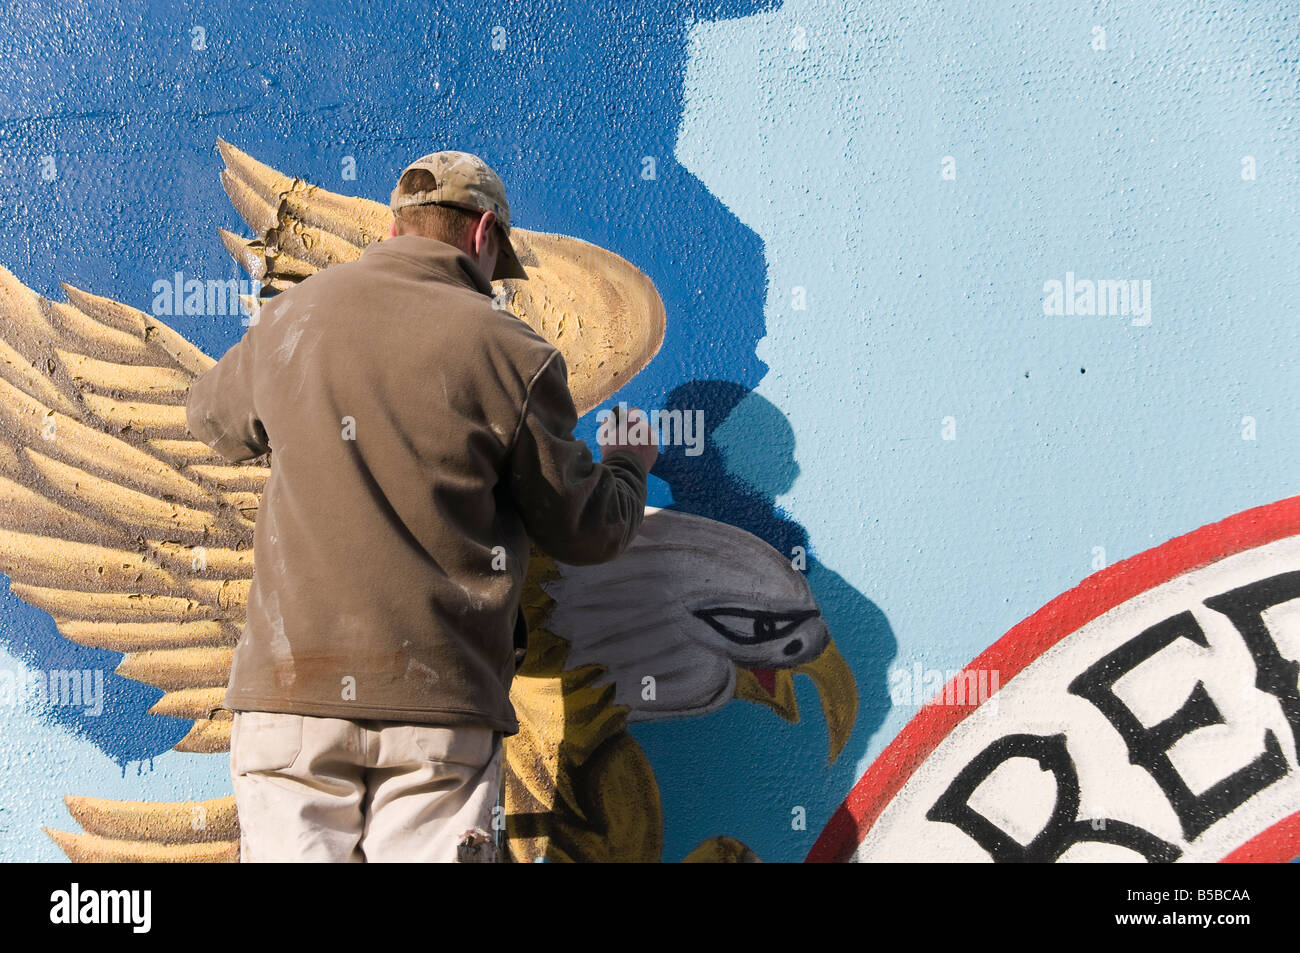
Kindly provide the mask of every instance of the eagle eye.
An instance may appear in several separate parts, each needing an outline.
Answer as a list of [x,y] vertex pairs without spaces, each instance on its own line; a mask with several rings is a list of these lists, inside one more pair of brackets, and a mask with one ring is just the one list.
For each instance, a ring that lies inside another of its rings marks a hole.
[[721,608],[694,610],[693,614],[730,641],[743,645],[756,645],[776,640],[787,636],[801,623],[820,614],[817,609],[782,612],[725,607]]

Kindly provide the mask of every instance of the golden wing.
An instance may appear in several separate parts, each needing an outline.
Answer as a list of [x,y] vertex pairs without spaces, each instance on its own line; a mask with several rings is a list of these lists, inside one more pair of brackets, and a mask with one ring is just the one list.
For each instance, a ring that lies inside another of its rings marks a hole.
[[[184,404],[192,381],[215,362],[165,325],[136,309],[65,286],[68,303],[51,302],[33,293],[0,267],[0,567],[18,598],[51,614],[61,634],[75,643],[124,653],[116,673],[164,690],[151,713],[194,720],[194,726],[174,748],[187,752],[214,752],[228,748],[230,722],[207,714],[222,701],[233,649],[243,624],[252,570],[252,519],[270,468],[256,464],[232,466],[188,434]],[[229,852],[221,805],[210,806],[214,822],[194,830],[192,805],[154,805],[125,825],[100,822],[114,811],[109,802],[69,801],[92,835],[51,834],[70,856]],[[128,844],[104,843],[119,834],[130,835]],[[182,818],[186,836],[173,839]]]
[[[575,238],[511,228],[511,241],[530,279],[498,282],[504,306],[561,350],[569,370],[569,384],[580,416],[600,405],[650,361],[663,343],[666,312],[652,280],[620,256]],[[221,181],[237,211],[257,236],[250,241],[221,229],[222,242],[235,260],[264,288],[279,292],[330,264],[356,260],[369,243],[387,238],[393,217],[388,207],[370,200],[340,195],[285,175],[219,139],[218,148],[226,165]]]

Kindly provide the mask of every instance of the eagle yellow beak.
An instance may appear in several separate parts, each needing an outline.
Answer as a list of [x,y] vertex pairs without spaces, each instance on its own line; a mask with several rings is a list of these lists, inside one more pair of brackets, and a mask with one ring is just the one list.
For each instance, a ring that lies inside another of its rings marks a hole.
[[815,659],[790,669],[766,670],[764,680],[770,682],[770,691],[753,671],[738,667],[735,697],[769,707],[788,722],[797,722],[800,716],[794,690],[793,675],[804,674],[810,677],[817,689],[827,725],[830,746],[828,764],[834,763],[849,738],[857,715],[858,697],[853,673],[834,643],[830,641],[824,651]]

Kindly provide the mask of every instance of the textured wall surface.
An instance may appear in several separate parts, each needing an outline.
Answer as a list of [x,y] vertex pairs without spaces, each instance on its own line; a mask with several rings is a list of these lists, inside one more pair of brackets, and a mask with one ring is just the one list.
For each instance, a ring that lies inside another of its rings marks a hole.
[[[537,3],[490,11],[472,3],[356,5],[286,2],[273,17],[234,4],[7,3],[0,14],[0,262],[36,292],[61,299],[60,280],[147,310],[160,277],[239,278],[214,229],[243,229],[218,181],[217,137],[333,191],[383,200],[406,161],[450,147],[480,153],[506,180],[518,226],[575,236],[617,252],[652,277],[668,310],[661,353],[615,399],[705,411],[705,453],[665,452],[652,481],[651,503],[735,524],[784,554],[807,551],[806,578],[858,686],[858,718],[843,754],[827,766],[827,730],[813,685],[797,679],[798,722],[737,700],[706,716],[631,725],[659,783],[666,861],[719,834],[739,838],[764,860],[801,860],[857,781],[920,709],[921,697],[1055,597],[1119,562],[1211,522],[1292,496],[1300,449],[1294,356],[1300,222],[1296,118],[1300,20],[1292,9],[1186,3],[1140,10],[1041,3],[680,3]],[[170,752],[189,722],[144,714],[158,691],[109,674],[105,713],[0,705],[0,858],[61,857],[39,828],[67,826],[63,794],[172,802],[227,794],[225,759]],[[0,599],[0,669],[114,668],[116,656],[64,642],[48,617],[7,594]],[[1277,704],[1249,706],[1222,759],[1245,766],[1274,728],[1290,773],[1298,751]],[[243,331],[232,317],[176,316],[168,323],[211,355],[221,355]],[[1124,282],[1134,293],[1125,313],[1100,313],[1080,281]],[[1191,688],[1180,682],[1150,703],[1149,720],[1170,716]],[[579,432],[594,441],[594,414]]]

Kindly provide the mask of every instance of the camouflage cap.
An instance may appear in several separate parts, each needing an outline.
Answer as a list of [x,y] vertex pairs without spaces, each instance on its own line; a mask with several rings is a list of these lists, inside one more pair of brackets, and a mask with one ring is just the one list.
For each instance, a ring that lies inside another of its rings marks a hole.
[[527,279],[528,275],[520,263],[510,240],[510,215],[503,182],[479,156],[460,151],[443,151],[422,157],[406,167],[398,181],[411,170],[422,169],[430,173],[439,187],[402,195],[396,187],[390,198],[390,208],[395,213],[401,208],[424,205],[448,205],[474,212],[493,211],[500,227],[500,251],[492,280],[511,278]]

